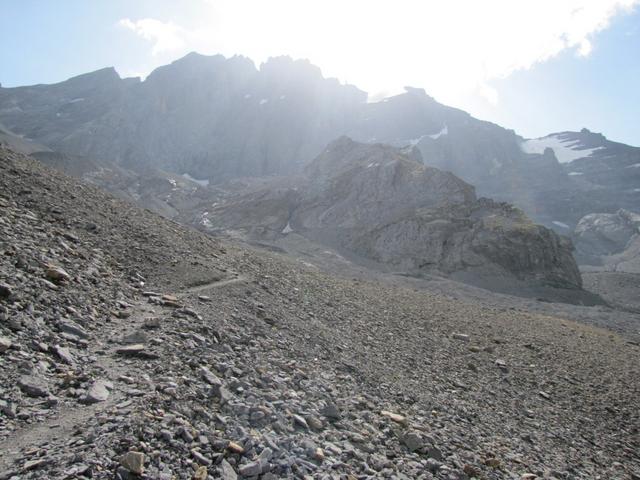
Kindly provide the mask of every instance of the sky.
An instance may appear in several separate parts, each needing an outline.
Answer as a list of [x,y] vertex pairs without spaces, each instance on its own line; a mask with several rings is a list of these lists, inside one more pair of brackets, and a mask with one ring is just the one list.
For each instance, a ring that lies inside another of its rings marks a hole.
[[0,82],[3,87],[57,82],[79,74],[113,65],[122,77],[141,76],[194,50],[204,54],[246,55],[258,65],[271,56],[284,55],[308,59],[321,68],[324,74],[367,91],[372,101],[401,92],[405,85],[421,87],[442,103],[464,109],[475,116],[511,128],[524,137],[535,138],[552,132],[584,128],[603,133],[613,140],[640,146],[640,0],[348,0],[135,0],[0,0]]

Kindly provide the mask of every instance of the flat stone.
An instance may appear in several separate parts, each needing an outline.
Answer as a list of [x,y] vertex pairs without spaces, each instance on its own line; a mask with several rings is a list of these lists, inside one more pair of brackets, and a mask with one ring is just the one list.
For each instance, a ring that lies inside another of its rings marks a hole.
[[34,397],[45,397],[49,395],[49,391],[47,386],[45,382],[37,377],[25,375],[21,377],[18,381],[18,386],[23,392],[29,396]]
[[249,477],[255,476],[259,475],[262,471],[262,464],[258,461],[255,461],[239,466],[239,472],[242,476]]
[[205,382],[213,386],[217,387],[221,387],[223,383],[221,379],[218,377],[206,367],[202,366],[199,370],[201,375]]
[[381,410],[381,415],[388,418],[394,422],[400,424],[406,425],[407,423],[407,419],[405,416],[395,413],[388,411],[383,410],[382,412]]
[[0,337],[0,353],[3,353],[10,349],[12,345],[12,342],[10,338],[6,337],[2,336],[4,337]]
[[192,450],[191,452],[193,456],[197,463],[201,465],[206,466],[210,465],[213,462],[208,458],[206,457],[198,451],[196,450]]
[[63,363],[68,364],[74,364],[75,362],[73,357],[71,353],[67,347],[62,347],[58,345],[54,346],[54,351]]
[[109,388],[111,385],[110,383],[103,380],[97,380],[89,389],[86,395],[83,400],[83,403],[90,404],[102,402],[107,400],[109,396]]
[[58,324],[60,331],[72,334],[80,338],[87,339],[89,335],[82,327],[71,321],[63,321]]
[[470,336],[466,334],[456,333],[455,332],[452,336],[454,339],[462,341],[467,342],[470,340]]
[[120,460],[120,464],[128,471],[137,475],[141,475],[144,471],[145,456],[143,453],[130,451],[123,455]]
[[237,474],[233,468],[225,458],[220,464],[220,472],[222,480],[237,480]]

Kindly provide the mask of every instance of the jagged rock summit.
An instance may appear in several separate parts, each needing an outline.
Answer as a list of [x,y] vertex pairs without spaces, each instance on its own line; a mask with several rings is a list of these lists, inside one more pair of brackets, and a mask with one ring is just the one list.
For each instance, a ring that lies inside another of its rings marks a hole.
[[154,168],[207,180],[214,184],[245,176],[286,175],[300,172],[330,141],[342,135],[367,143],[386,143],[398,147],[414,145],[421,151],[426,164],[451,172],[475,186],[480,195],[515,204],[537,222],[566,233],[587,213],[614,213],[619,207],[637,211],[640,200],[640,149],[610,141],[590,131],[556,133],[540,139],[524,139],[511,130],[475,118],[461,110],[438,103],[421,88],[406,87],[405,93],[370,103],[365,92],[322,75],[320,69],[306,61],[282,57],[272,58],[258,67],[245,57],[206,56],[193,53],[153,71],[143,82],[136,78],[121,79],[112,67],[82,75],[57,84],[0,89],[0,123],[17,134],[63,154],[85,157],[131,169]]

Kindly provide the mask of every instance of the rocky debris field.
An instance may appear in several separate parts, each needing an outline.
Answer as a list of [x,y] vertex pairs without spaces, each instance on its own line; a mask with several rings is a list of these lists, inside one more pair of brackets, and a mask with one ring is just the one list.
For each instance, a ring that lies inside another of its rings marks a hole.
[[273,479],[277,478],[324,479],[639,479],[640,475],[640,346],[626,337],[560,318],[461,301],[400,285],[330,276],[302,262],[216,240],[118,200],[97,189],[51,171],[31,159],[4,150],[0,152],[0,479]]

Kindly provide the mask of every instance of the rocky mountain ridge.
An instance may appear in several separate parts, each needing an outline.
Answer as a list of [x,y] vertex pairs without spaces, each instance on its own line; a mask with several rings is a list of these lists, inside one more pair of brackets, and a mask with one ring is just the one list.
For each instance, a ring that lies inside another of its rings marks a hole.
[[332,140],[345,134],[357,141],[419,147],[426,164],[452,172],[477,188],[480,195],[515,204],[538,222],[565,234],[585,215],[593,213],[613,213],[620,208],[639,210],[639,149],[609,141],[589,131],[565,132],[534,140],[525,140],[512,131],[477,119],[460,110],[440,104],[421,89],[407,87],[406,93],[369,104],[365,92],[322,76],[320,70],[309,63],[282,57],[274,58],[257,68],[244,57],[203,56],[194,53],[152,72],[146,80],[120,78],[113,69],[104,69],[56,84],[14,88],[0,88],[0,121],[9,129],[61,153],[82,156],[136,170],[149,167],[218,183],[238,177],[298,173]]

